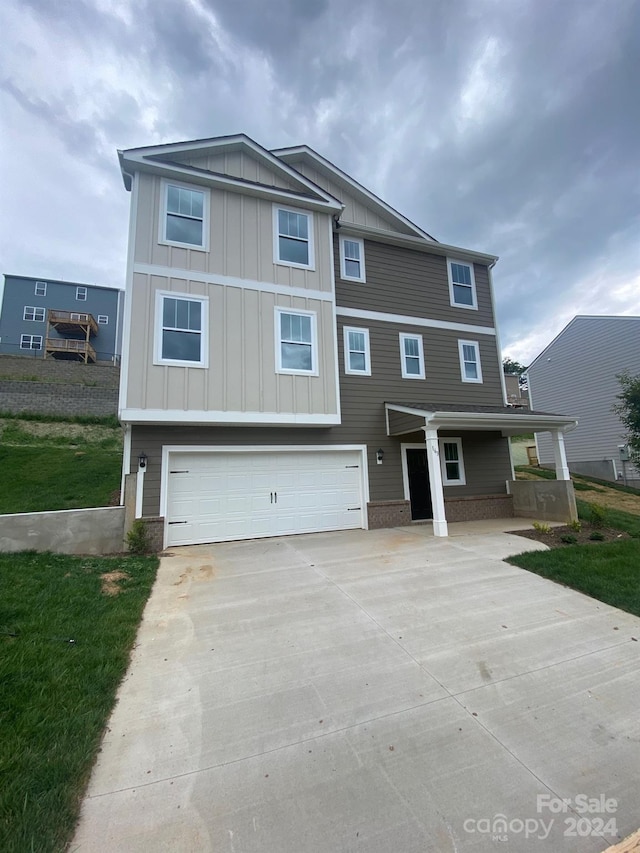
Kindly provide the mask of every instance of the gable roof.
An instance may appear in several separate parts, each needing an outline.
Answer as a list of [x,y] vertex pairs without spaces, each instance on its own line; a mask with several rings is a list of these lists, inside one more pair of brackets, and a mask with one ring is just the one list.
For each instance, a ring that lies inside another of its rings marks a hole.
[[301,145],[292,147],[272,150],[271,153],[283,162],[295,165],[296,162],[305,161],[338,183],[344,185],[349,191],[365,205],[380,215],[400,225],[403,231],[409,230],[410,234],[432,242],[438,242],[435,238],[420,228],[362,185],[307,145]]
[[[234,187],[240,191],[245,190],[264,197],[284,197],[307,201],[315,206],[339,212],[344,208],[340,201],[244,134],[164,144],[117,151],[125,188],[130,191],[132,185],[131,171],[140,171],[176,177],[182,175],[188,177],[197,175],[203,183],[224,188]],[[296,190],[267,185],[178,162],[173,158],[183,155],[196,155],[205,156],[211,153],[226,153],[243,151],[281,175],[295,186]]]
[[637,321],[640,329],[640,317],[631,315],[576,315],[544,348],[528,366],[527,371],[531,369],[568,330],[574,325],[584,321],[590,322],[615,321]]

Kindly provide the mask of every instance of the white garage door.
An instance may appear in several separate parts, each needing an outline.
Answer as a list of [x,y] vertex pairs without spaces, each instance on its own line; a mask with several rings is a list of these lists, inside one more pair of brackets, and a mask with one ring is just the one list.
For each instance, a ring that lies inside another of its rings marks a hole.
[[322,451],[252,452],[171,452],[169,456],[167,491],[167,545],[180,545],[363,527],[363,509],[361,455],[359,451]]

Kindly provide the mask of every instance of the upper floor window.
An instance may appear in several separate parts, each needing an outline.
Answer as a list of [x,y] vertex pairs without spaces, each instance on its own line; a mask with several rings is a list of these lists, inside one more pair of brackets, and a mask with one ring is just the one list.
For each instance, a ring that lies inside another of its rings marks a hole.
[[276,308],[276,359],[277,371],[283,373],[296,373],[317,374],[317,367],[318,363],[316,337],[316,315],[311,312],[292,311]]
[[483,383],[480,359],[479,344],[474,341],[468,341],[460,340],[458,343],[461,373],[462,382]]
[[36,335],[24,334],[21,335],[20,348],[23,349],[27,349],[40,350],[42,347],[43,339],[43,335]]
[[157,292],[156,303],[157,318],[155,363],[197,367],[206,367],[208,363],[207,354],[207,300],[203,298]]
[[79,285],[76,289],[76,300],[81,301],[86,301],[87,297],[87,288]]
[[47,282],[40,281],[36,281],[35,286],[35,296],[45,296],[47,291]]
[[45,310],[43,307],[25,306],[24,305],[23,320],[28,321],[32,321],[43,322],[45,319]]
[[462,307],[472,309],[477,309],[477,300],[475,280],[473,265],[465,262],[447,259],[451,306]]
[[108,324],[109,320],[109,319],[108,315],[99,315],[98,314],[97,319],[98,324]]
[[401,367],[403,378],[420,379],[425,379],[424,357],[422,336],[400,333]]
[[364,282],[365,278],[364,249],[364,240],[344,236],[340,236],[340,252],[341,276],[343,279]]
[[204,189],[196,189],[182,185],[171,183],[164,183],[160,241],[188,248],[208,249],[208,222],[209,192]]
[[274,258],[276,263],[310,269],[314,269],[313,220],[312,213],[274,206]]
[[462,453],[462,442],[460,438],[444,438],[439,441],[440,447],[440,456],[443,485],[465,485],[465,475],[463,458]]
[[369,330],[367,329],[344,327],[344,351],[345,373],[352,375],[371,375],[370,347],[369,338]]

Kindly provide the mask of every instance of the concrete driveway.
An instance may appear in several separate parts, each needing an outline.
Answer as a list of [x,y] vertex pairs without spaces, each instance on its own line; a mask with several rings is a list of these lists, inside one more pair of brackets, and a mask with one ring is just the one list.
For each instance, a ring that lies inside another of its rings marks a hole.
[[429,526],[310,535],[177,549],[164,559],[139,633],[138,644],[96,766],[72,851],[263,853],[407,853],[431,851],[601,851],[640,824],[640,620],[502,562],[502,557],[538,546],[534,542],[499,532],[500,523],[453,526],[451,539],[433,539]]

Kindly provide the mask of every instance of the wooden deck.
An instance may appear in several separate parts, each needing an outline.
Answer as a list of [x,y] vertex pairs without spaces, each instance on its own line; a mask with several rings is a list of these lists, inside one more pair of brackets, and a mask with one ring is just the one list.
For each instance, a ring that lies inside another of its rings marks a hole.
[[44,358],[51,356],[55,358],[57,356],[73,360],[78,360],[88,363],[96,363],[96,353],[92,345],[85,340],[56,338],[46,338]]

